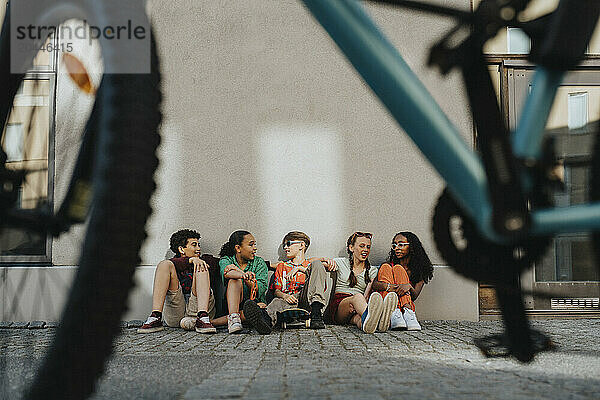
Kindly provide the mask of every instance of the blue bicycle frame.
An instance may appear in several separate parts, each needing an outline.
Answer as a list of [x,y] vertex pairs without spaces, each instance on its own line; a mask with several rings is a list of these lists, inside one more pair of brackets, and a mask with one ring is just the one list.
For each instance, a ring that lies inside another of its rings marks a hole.
[[[469,146],[392,44],[388,41],[357,0],[302,0],[398,122],[445,181],[456,199],[477,225],[482,233],[491,240],[501,241],[491,224],[492,208],[488,194],[487,179],[481,159]],[[542,142],[545,125],[556,93],[564,74],[540,68],[535,73],[532,90],[526,102],[523,117],[512,136],[513,151],[515,156],[528,160],[539,160]],[[581,232],[600,230],[600,203],[581,205],[532,211],[531,235],[553,235],[558,233]]]

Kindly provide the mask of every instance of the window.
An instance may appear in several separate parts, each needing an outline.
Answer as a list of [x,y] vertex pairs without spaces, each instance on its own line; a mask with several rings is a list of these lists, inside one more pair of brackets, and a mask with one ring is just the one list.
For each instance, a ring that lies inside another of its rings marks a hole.
[[[13,106],[3,133],[0,144],[8,157],[7,168],[31,170],[26,181],[19,190],[18,207],[25,209],[34,209],[43,202],[52,203],[53,147],[54,108],[55,78],[55,54],[40,52],[35,58],[32,68],[27,74],[14,99]],[[45,236],[14,228],[2,228],[0,232],[0,263],[48,263],[50,259],[50,239]],[[4,17],[6,1],[1,1],[0,18]],[[56,40],[52,36],[49,41]]]
[[529,37],[521,29],[508,27],[507,30],[507,52],[510,54],[529,54],[531,47],[531,43]]
[[[568,73],[558,89],[546,126],[547,135],[553,137],[556,160],[563,166],[564,191],[558,188],[552,194],[551,200],[558,207],[572,206],[586,202],[590,199],[591,167],[592,151],[596,134],[594,121],[600,120],[600,64],[595,60],[588,59],[582,67]],[[521,284],[524,289],[533,293],[523,296],[526,307],[541,310],[551,310],[551,298],[536,293],[552,293],[555,297],[585,299],[596,296],[600,287],[600,277],[596,268],[591,236],[587,234],[559,234],[552,239],[543,257],[535,264],[533,269],[525,271],[521,277]],[[506,82],[503,93],[506,100],[510,128],[514,129],[522,115],[525,97],[527,96],[534,73],[534,66],[521,58],[507,59],[502,60]]]
[[577,92],[573,93],[568,93],[568,125],[569,131],[571,131],[582,128],[586,126],[588,122],[588,92]]

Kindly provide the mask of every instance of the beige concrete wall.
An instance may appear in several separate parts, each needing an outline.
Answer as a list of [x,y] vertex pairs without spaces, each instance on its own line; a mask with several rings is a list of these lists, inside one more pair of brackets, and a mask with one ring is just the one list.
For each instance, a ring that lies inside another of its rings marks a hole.
[[32,321],[36,320],[49,321],[58,321],[62,311],[76,268],[72,267],[0,267],[0,317],[0,321]]
[[436,266],[434,270],[434,278],[424,288],[420,296],[415,302],[417,314],[419,320],[460,320],[479,321],[479,313],[478,284],[459,275],[450,268],[445,266]]
[[[153,266],[166,255],[170,233],[186,226],[201,231],[203,252],[216,254],[231,232],[239,228],[253,232],[259,244],[259,255],[269,260],[277,260],[279,243],[286,232],[297,229],[307,232],[313,238],[308,255],[343,256],[345,239],[356,229],[375,233],[370,262],[380,265],[387,253],[394,232],[410,229],[419,235],[434,264],[444,264],[432,241],[430,231],[431,210],[442,187],[440,179],[335,47],[332,41],[297,0],[205,1],[179,0],[170,2],[151,1],[149,7],[159,46],[163,74],[164,114],[160,152],[161,164],[157,175],[158,189],[152,201],[155,212],[148,225],[149,238],[143,248],[142,265]],[[387,7],[369,5],[369,10],[468,141],[472,142],[472,124],[458,73],[443,77],[425,66],[429,47],[452,26],[451,20]],[[62,74],[57,75],[56,175],[56,197],[61,199],[67,186],[63,176],[72,166],[79,137],[74,132],[85,120],[90,104],[84,97],[73,97],[74,88]],[[76,265],[82,229],[53,242],[54,265]],[[468,9],[470,0],[456,0],[444,2]]]
[[[156,214],[149,225],[151,236],[144,251],[144,263],[154,263],[165,253],[168,236],[179,227],[190,226],[201,231],[204,250],[215,254],[233,230],[243,228],[254,233],[259,243],[259,254],[268,259],[277,259],[277,247],[286,232],[293,229],[305,230],[312,237],[311,255],[343,255],[345,238],[356,229],[375,232],[372,257],[374,263],[381,262],[395,231],[408,228],[420,235],[435,262],[441,262],[430,239],[429,222],[432,205],[441,187],[440,180],[339,53],[334,45],[298,1],[275,2],[253,1],[177,1],[173,3],[153,2],[152,17],[159,41],[164,73],[165,115],[159,188],[154,200]],[[383,7],[371,7],[371,11],[453,120],[470,141],[471,125],[464,97],[456,76],[445,79],[424,67],[428,46],[449,27],[447,20]]]
[[[59,267],[7,267],[0,267],[0,322],[5,321],[19,322],[40,320],[45,321],[59,321],[71,285],[77,269],[75,266],[63,266]],[[154,267],[141,267],[136,270],[135,279],[136,287],[129,296],[128,311],[122,320],[145,319],[152,306],[152,287],[154,271]]]
[[[153,200],[155,213],[148,226],[150,237],[143,251],[143,265],[153,265],[165,255],[170,233],[185,226],[201,231],[203,251],[215,254],[234,229],[246,229],[254,233],[259,243],[259,254],[267,259],[276,259],[281,237],[291,229],[305,230],[313,240],[311,255],[343,255],[345,239],[355,230],[374,231],[372,263],[383,261],[393,234],[404,228],[418,233],[435,263],[442,263],[430,238],[430,213],[442,184],[437,176],[352,69],[328,37],[298,1],[182,1],[151,3],[151,13],[159,44],[164,81],[164,122],[162,127],[161,164],[157,177],[159,188]],[[459,78],[455,73],[446,79],[424,66],[429,45],[451,26],[446,19],[383,7],[368,8],[383,27],[469,142],[471,138],[471,123]],[[72,90],[59,73],[57,109],[57,171],[68,170],[73,160],[74,127],[86,118],[80,102],[71,102],[62,119],[60,103]],[[58,265],[75,265],[78,237],[71,235],[53,243],[53,262]],[[57,175],[55,188],[59,199],[64,192],[66,183]],[[468,9],[469,0],[454,2]]]
[[[0,268],[0,277],[3,281],[0,285],[0,321],[57,321],[64,305],[66,294],[77,268],[70,266],[42,268],[13,267]],[[425,286],[420,297],[416,300],[417,314],[420,320],[478,320],[478,308],[477,285],[460,277],[449,268],[440,266],[435,268],[433,280]],[[140,319],[145,320],[152,307],[152,285],[155,266],[143,266],[136,270],[135,278],[136,286],[129,297],[128,310],[122,320]]]

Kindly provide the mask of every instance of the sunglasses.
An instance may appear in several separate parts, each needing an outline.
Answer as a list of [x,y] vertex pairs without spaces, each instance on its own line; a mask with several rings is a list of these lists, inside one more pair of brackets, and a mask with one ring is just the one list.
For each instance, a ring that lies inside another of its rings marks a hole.
[[391,244],[391,248],[395,250],[396,248],[405,247],[403,246],[407,246],[411,243],[405,242],[399,242],[397,243],[393,243]]
[[353,237],[353,238],[360,237],[365,237],[369,239],[373,238],[372,237],[372,233],[362,232],[356,231],[358,232],[354,232]]
[[297,240],[293,241],[289,240],[283,243],[283,247],[289,247],[294,244],[297,244],[304,243],[304,242],[300,240]]

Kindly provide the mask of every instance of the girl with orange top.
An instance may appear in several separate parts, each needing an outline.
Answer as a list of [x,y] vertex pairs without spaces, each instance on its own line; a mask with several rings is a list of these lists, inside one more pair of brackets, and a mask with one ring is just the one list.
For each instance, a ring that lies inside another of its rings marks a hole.
[[433,278],[433,266],[417,236],[411,232],[399,232],[393,237],[391,248],[387,262],[381,265],[376,281],[372,285],[374,290],[379,291],[384,298],[388,293],[396,293],[398,297],[398,306],[392,313],[390,323],[391,329],[422,330],[416,316],[414,302],[422,291],[423,286]]

